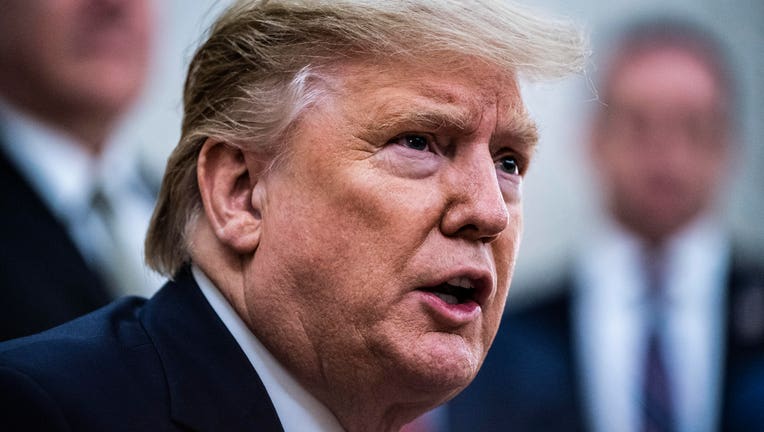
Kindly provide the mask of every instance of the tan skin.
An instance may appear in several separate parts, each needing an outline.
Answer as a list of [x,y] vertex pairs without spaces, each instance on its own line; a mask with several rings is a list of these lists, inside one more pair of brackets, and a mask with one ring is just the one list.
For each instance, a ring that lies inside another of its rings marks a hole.
[[0,20],[3,36],[0,40],[0,95],[26,113],[70,135],[89,152],[96,154],[101,152],[108,137],[119,118],[136,98],[144,82],[149,55],[149,43],[152,26],[149,0],[9,0],[4,2]]
[[[496,333],[504,307],[522,227],[522,180],[535,144],[535,127],[525,116],[515,80],[485,65],[466,68],[457,73],[441,73],[408,65],[373,66],[358,64],[341,67],[342,81],[327,98],[303,116],[291,140],[289,156],[265,174],[263,158],[210,139],[205,144],[199,158],[198,173],[205,211],[195,232],[193,259],[211,278],[258,338],[312,394],[324,403],[348,431],[394,431],[422,413],[454,396],[474,378]],[[473,278],[483,284],[484,295],[475,314],[449,315],[421,287],[455,275]]]
[[694,55],[676,48],[656,48],[620,59],[613,69],[607,90],[607,109],[600,113],[594,128],[591,153],[601,175],[609,210],[622,225],[657,247],[701,214],[709,210],[729,168],[731,159],[730,138],[724,112],[727,102],[718,82],[705,63]]

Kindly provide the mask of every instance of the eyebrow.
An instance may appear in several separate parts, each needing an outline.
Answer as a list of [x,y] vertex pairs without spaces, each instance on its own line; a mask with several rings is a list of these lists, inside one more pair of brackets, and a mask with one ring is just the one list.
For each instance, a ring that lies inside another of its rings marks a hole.
[[495,134],[492,140],[492,145],[498,145],[507,141],[511,142],[513,147],[518,147],[529,154],[535,152],[539,139],[538,125],[529,115],[524,107],[514,106],[510,108],[510,112],[507,117],[510,118],[510,122],[501,126],[502,130]]
[[[470,133],[470,127],[476,123],[475,114],[466,109],[423,106],[418,109],[415,105],[413,109],[385,111],[384,107],[380,110],[385,113],[381,119],[370,116],[369,120],[365,126],[365,130],[373,135],[387,134],[391,129],[403,129],[409,127],[422,127],[438,132],[445,131],[462,134]],[[538,128],[536,124],[530,117],[524,107],[512,106],[506,116],[511,120],[500,125],[490,143],[492,147],[503,148],[507,147],[524,151],[530,154],[534,151],[539,139]]]
[[387,131],[391,129],[401,128],[409,125],[416,126],[422,126],[434,130],[451,130],[457,132],[466,132],[470,123],[471,117],[467,112],[455,109],[454,110],[434,109],[431,107],[425,108],[423,106],[421,110],[411,109],[404,111],[390,112],[385,115],[381,121],[378,120],[371,123],[367,129],[373,133]]

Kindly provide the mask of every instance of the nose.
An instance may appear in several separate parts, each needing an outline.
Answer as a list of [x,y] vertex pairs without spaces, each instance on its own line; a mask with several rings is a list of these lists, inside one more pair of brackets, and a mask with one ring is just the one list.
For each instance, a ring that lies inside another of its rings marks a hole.
[[450,199],[443,215],[440,228],[446,236],[459,237],[474,241],[491,242],[497,238],[507,226],[509,218],[507,204],[498,181],[495,164],[490,154],[475,156],[466,158],[459,163],[454,162],[453,169],[449,170],[448,179],[446,183],[447,192]]

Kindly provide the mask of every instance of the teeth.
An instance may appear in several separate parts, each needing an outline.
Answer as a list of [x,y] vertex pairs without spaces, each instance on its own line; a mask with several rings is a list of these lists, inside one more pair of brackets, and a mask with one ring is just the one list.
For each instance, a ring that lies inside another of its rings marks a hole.
[[451,305],[458,304],[458,298],[454,295],[436,292],[434,294],[446,303]]
[[469,289],[475,288],[474,287],[472,283],[472,281],[468,278],[464,277],[460,277],[458,278],[454,278],[446,282],[447,284],[464,288]]

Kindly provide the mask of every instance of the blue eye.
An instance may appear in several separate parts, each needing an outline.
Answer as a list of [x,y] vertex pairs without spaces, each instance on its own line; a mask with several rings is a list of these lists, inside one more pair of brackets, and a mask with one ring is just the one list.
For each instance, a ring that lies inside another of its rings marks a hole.
[[408,148],[419,151],[427,151],[430,147],[431,138],[429,136],[420,134],[405,134],[392,139],[390,143],[401,145]]
[[515,175],[519,175],[520,171],[519,163],[515,157],[511,156],[506,156],[501,158],[497,163],[497,167],[503,171],[510,174]]

